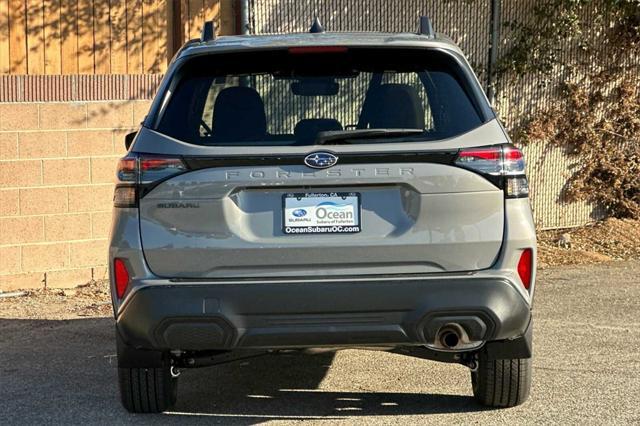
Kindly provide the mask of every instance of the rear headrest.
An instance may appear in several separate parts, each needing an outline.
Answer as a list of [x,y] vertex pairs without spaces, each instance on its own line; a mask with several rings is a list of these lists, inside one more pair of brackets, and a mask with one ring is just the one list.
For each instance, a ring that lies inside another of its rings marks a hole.
[[212,124],[213,139],[216,141],[243,141],[258,140],[266,137],[266,120],[264,104],[259,94],[255,89],[247,87],[230,87],[222,90],[218,95],[214,105]]
[[416,89],[409,85],[405,84],[397,84],[385,84],[379,87],[373,94],[370,123],[370,128],[407,128],[424,129],[425,121],[424,117],[425,113],[423,104],[418,95]]
[[322,119],[304,119],[299,121],[294,128],[294,135],[298,144],[310,144],[314,142],[318,133],[324,131],[337,131],[344,130],[340,122],[334,119],[320,118]]

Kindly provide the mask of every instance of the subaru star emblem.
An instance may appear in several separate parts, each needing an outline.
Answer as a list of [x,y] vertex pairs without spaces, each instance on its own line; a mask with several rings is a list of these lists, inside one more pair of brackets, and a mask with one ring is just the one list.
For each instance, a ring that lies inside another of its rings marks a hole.
[[307,166],[313,168],[326,168],[331,167],[336,164],[338,160],[337,156],[330,153],[324,152],[318,152],[307,155],[304,160],[304,161]]
[[292,212],[293,216],[298,217],[302,217],[306,216],[307,212],[306,210],[302,209],[297,209]]

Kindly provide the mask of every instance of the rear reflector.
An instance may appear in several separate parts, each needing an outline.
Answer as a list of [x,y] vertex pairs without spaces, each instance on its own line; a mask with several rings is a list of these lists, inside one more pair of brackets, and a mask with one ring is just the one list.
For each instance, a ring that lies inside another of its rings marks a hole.
[[529,289],[531,284],[533,262],[532,249],[525,249],[522,253],[518,262],[517,271],[523,285],[527,289]]
[[129,284],[130,279],[128,271],[125,264],[124,260],[117,258],[114,261],[114,268],[115,284],[117,296],[120,300],[123,297],[126,291]]

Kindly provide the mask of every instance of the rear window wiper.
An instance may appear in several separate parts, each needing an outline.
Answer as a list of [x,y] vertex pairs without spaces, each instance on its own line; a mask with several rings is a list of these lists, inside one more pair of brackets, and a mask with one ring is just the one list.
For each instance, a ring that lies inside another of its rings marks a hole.
[[319,132],[314,143],[320,145],[346,143],[353,140],[370,139],[382,139],[416,135],[424,134],[425,130],[419,129],[385,128],[378,128],[374,129],[362,129],[335,131],[327,131]]

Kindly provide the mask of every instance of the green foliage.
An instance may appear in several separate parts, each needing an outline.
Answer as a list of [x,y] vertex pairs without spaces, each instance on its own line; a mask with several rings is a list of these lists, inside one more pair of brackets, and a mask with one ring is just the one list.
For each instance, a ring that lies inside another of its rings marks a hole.
[[[558,83],[558,101],[551,107],[534,115],[517,133],[516,141],[521,144],[541,142],[554,144],[565,147],[568,153],[579,158],[578,166],[568,181],[564,193],[566,201],[587,200],[605,207],[612,216],[640,218],[640,61],[637,54],[640,44],[640,0],[547,0],[535,6],[530,22],[508,22],[505,27],[512,32],[513,45],[501,59],[498,69],[499,77],[519,77],[532,74],[550,79],[561,65],[568,71]],[[583,62],[563,63],[562,50],[572,46],[582,49]],[[594,14],[584,13],[587,6],[598,13]]]
[[579,37],[581,33],[580,21],[577,15],[577,9],[581,7],[585,0],[550,0],[533,7],[531,20],[529,23],[516,21],[509,21],[504,24],[506,30],[510,31],[514,36],[512,47],[508,51],[500,60],[497,67],[498,74],[505,74],[512,72],[518,75],[523,75],[529,73],[549,73],[559,61],[559,54],[562,50],[560,42],[573,37]]
[[[580,49],[596,51],[604,45],[611,45],[615,54],[623,54],[640,46],[640,0],[602,0],[596,1],[598,13],[593,21],[586,21],[584,11],[587,6],[592,6],[593,0],[546,0],[535,5],[528,21],[509,21],[504,23],[505,30],[510,32],[511,45],[498,63],[497,74],[502,77],[511,73],[520,76],[530,73],[549,74],[555,65],[562,64],[561,53],[567,43],[575,42]],[[595,38],[593,31],[602,31]]]

